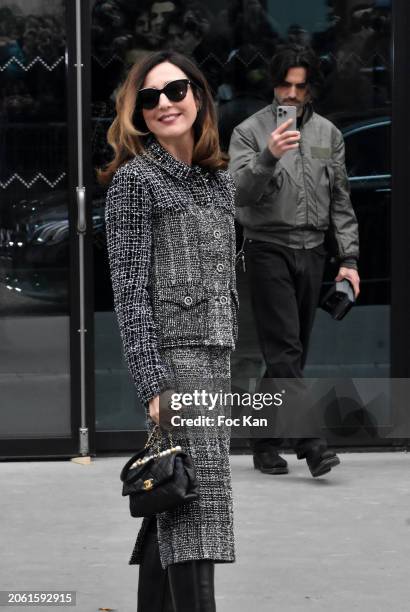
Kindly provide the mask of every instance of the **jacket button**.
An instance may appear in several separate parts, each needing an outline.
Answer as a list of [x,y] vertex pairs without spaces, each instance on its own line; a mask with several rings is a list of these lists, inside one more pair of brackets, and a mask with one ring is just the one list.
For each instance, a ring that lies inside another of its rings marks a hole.
[[218,230],[214,230],[214,237],[218,239],[222,238],[221,237],[221,232]]
[[218,272],[222,272],[224,269],[224,265],[222,263],[218,263],[216,267],[216,268]]
[[224,296],[220,296],[220,303],[224,305],[227,304],[228,300],[228,298],[227,297],[223,295]]
[[193,302],[192,297],[188,296],[187,295],[184,299],[184,301],[185,305],[189,306],[192,305]]

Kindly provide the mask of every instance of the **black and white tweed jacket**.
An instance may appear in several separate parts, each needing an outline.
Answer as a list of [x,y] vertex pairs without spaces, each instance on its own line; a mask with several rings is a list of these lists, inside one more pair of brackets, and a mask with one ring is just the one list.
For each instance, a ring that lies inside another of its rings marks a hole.
[[234,183],[227,171],[210,171],[197,165],[190,166],[174,158],[152,137],[146,145],[146,153],[133,158],[118,169],[107,193],[106,210],[106,232],[115,307],[127,362],[141,400],[145,403],[171,385],[168,370],[160,355],[160,348],[188,346],[214,346],[234,348],[237,336],[237,316],[238,300],[235,283]]

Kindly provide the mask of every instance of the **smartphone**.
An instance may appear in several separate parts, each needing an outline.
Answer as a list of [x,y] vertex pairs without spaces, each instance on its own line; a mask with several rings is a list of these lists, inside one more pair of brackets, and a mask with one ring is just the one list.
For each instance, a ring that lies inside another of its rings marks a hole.
[[286,129],[292,131],[297,131],[297,108],[294,106],[277,106],[277,127],[278,127],[290,119],[292,119],[292,124]]

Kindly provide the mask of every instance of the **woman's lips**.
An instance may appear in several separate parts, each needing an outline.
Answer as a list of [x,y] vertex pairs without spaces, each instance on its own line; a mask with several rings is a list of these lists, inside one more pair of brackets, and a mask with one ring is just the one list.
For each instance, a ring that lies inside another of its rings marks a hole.
[[180,113],[172,113],[174,114],[165,115],[160,118],[159,121],[166,124],[170,124],[174,122],[180,115]]

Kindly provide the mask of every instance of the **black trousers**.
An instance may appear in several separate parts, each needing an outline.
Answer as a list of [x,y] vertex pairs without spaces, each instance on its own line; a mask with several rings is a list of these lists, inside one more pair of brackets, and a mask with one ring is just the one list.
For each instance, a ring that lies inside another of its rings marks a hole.
[[[310,338],[321,289],[326,255],[323,245],[310,249],[294,249],[268,242],[246,239],[244,248],[249,279],[252,305],[260,346],[266,363],[265,379],[295,378],[295,389],[303,377],[303,369],[306,361]],[[318,438],[291,440],[299,458],[303,458],[310,449],[318,446],[324,450],[327,446],[326,441]],[[268,439],[264,438],[250,440],[252,448],[257,451],[279,446],[284,441],[280,438]]]
[[137,612],[216,612],[214,592],[214,561],[208,560],[189,561],[170,565],[164,570],[161,565],[157,535],[157,522],[154,516],[145,535],[139,573],[138,596],[138,603]]

